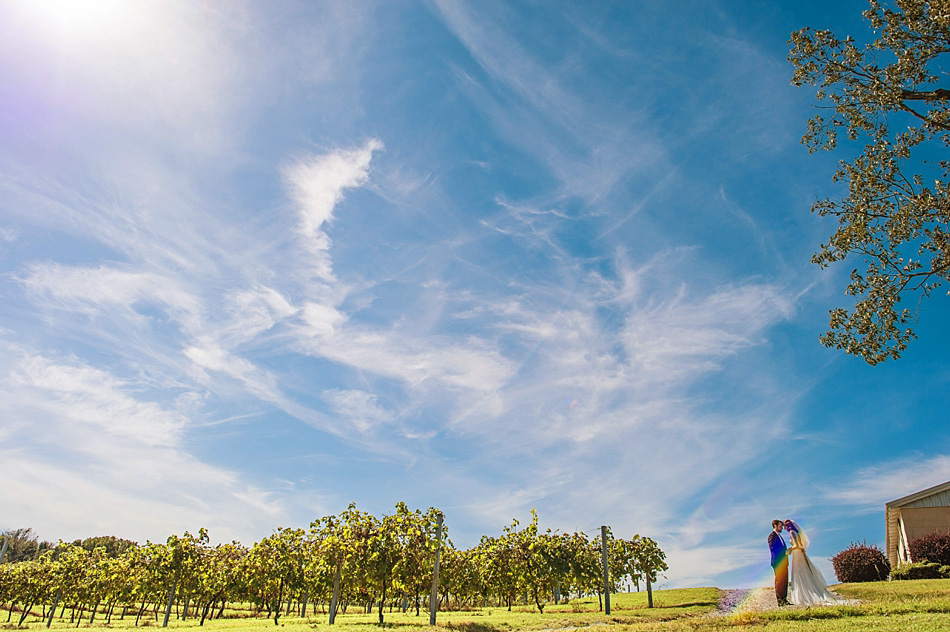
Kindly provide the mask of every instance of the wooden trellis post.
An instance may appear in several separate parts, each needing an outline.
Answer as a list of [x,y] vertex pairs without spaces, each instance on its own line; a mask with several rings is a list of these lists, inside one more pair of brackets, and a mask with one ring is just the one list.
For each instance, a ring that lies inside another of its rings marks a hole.
[[604,613],[608,615],[610,614],[610,590],[609,577],[608,556],[607,533],[607,526],[601,526],[602,544],[603,569],[604,587]]
[[438,607],[438,585],[440,558],[441,539],[443,520],[443,516],[441,512],[437,514],[437,523],[436,546],[435,557],[433,566],[432,585],[430,597],[430,619],[429,623],[434,626],[436,623],[436,614]]

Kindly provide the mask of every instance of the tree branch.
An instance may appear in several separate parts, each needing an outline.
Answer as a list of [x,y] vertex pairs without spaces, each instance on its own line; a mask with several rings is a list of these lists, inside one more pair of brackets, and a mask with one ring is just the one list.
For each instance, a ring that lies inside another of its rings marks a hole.
[[950,125],[932,120],[928,117],[917,112],[905,104],[901,103],[900,108],[904,111],[909,113],[920,120],[928,124],[945,131],[950,131]]
[[905,100],[918,101],[939,101],[950,100],[950,89],[944,89],[940,88],[932,91],[923,91],[901,90],[901,98]]

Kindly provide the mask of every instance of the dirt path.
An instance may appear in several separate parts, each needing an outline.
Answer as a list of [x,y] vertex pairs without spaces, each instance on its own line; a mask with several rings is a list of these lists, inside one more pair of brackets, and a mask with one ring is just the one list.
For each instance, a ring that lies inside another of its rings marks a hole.
[[717,610],[710,616],[718,616],[747,611],[759,611],[777,608],[777,603],[773,591],[768,588],[758,588],[754,589],[739,589],[721,590]]
[[[725,590],[720,591],[720,598],[716,612],[711,615],[718,616],[743,612],[759,612],[778,608],[777,601],[772,587],[762,587],[761,588]],[[854,600],[842,600],[842,605],[859,603]],[[808,606],[794,606],[785,606],[791,608],[800,608]]]

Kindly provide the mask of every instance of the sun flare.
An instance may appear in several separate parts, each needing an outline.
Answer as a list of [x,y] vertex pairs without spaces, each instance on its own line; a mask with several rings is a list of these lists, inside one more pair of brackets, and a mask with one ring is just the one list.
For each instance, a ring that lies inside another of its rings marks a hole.
[[132,3],[121,0],[45,0],[41,2],[23,2],[24,10],[32,14],[40,26],[45,26],[55,31],[59,36],[102,36],[122,30],[124,24],[128,22],[134,13],[147,3]]

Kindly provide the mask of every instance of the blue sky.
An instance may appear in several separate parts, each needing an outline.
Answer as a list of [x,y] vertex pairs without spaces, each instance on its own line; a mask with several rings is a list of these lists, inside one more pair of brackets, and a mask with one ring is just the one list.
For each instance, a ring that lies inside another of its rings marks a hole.
[[398,503],[443,509],[455,546],[468,547],[537,509],[544,529],[650,535],[669,555],[665,586],[768,584],[766,538],[771,518],[796,518],[810,533],[813,555],[831,580],[829,557],[853,541],[883,544],[883,502],[950,479],[947,304],[942,294],[922,304],[918,340],[900,361],[874,367],[817,344],[829,309],[840,304],[849,267],[821,271],[807,260],[833,226],[807,211],[813,199],[840,193],[830,178],[837,155],[809,155],[798,141],[813,110],[812,91],[789,86],[788,33],[805,25],[864,35],[860,2],[666,2],[71,2],[13,0],[0,9],[0,439],[2,528],[33,527],[44,540],[112,534],[142,541],[207,526],[213,540],[253,542],[280,526],[304,526],[351,503],[380,516]]

